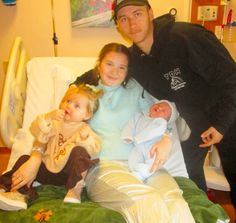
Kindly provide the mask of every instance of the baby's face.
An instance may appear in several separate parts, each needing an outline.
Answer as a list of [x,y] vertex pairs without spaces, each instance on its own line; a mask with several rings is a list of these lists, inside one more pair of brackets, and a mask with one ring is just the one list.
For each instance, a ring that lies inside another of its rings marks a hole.
[[149,116],[152,118],[155,118],[159,117],[163,118],[168,121],[171,115],[171,108],[169,104],[165,102],[160,102],[162,103],[153,104],[150,108],[149,112]]

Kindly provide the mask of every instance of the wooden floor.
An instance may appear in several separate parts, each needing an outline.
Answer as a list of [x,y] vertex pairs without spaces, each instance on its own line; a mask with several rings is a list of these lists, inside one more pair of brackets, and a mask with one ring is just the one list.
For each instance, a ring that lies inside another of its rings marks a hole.
[[[236,221],[235,210],[233,206],[230,201],[230,199],[229,192],[220,191],[212,190],[212,201],[221,205],[225,210],[228,214],[231,220],[230,219],[230,223],[235,223]],[[0,147],[0,175],[6,169],[7,165],[10,155],[10,150],[4,147]]]
[[234,207],[231,202],[230,197],[230,196],[229,192],[224,191],[212,190],[211,189],[212,195],[212,200],[213,202],[221,205],[227,213],[230,219],[230,222],[228,223],[235,223],[236,221],[236,215]]
[[10,155],[10,150],[4,147],[0,147],[0,174],[2,174],[2,172],[6,169]]

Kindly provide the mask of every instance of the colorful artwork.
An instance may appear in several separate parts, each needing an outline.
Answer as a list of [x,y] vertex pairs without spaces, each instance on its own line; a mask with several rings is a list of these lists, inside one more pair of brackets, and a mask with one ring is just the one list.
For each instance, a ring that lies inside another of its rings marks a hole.
[[114,24],[111,18],[112,18],[112,4],[113,0],[70,0],[71,4],[71,13],[72,27],[108,27],[113,25]]

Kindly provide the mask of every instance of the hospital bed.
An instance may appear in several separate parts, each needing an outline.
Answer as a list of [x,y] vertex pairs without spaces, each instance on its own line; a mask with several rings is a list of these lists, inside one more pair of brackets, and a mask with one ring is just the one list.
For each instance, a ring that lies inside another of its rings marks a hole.
[[[12,49],[10,53],[9,61],[3,93],[0,122],[1,128],[1,134],[6,146],[12,150],[7,169],[10,169],[18,157],[23,154],[30,154],[33,139],[28,130],[29,125],[38,114],[46,112],[57,107],[61,98],[68,86],[76,77],[94,66],[96,61],[96,57],[43,57],[33,58],[29,60],[21,38],[17,37],[14,42]],[[65,188],[48,185],[41,185],[36,187],[39,194],[39,199],[29,204],[28,210],[23,210],[16,212],[8,212],[0,210],[0,223],[4,222],[36,222],[40,220],[37,216],[45,216],[48,212],[48,222],[56,222],[71,223],[75,222],[86,223],[90,222],[103,223],[121,223],[125,222],[121,214],[114,211],[102,207],[90,200],[86,193],[86,189],[83,191],[81,204],[66,204],[62,202],[66,192]],[[222,207],[209,201],[207,196],[189,179],[182,177],[175,177],[176,180],[183,192],[184,197],[188,203],[195,219],[197,223],[225,223],[229,222],[228,217]]]

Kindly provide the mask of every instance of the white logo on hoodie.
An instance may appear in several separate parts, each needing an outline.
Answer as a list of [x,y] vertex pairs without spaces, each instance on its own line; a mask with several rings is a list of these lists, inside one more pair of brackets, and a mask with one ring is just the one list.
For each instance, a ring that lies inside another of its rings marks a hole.
[[186,83],[180,76],[181,72],[179,68],[175,68],[174,70],[167,72],[169,73],[164,74],[164,77],[168,80],[170,80],[170,85],[171,89],[175,90],[175,91],[181,88],[185,87]]

